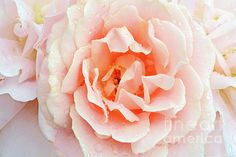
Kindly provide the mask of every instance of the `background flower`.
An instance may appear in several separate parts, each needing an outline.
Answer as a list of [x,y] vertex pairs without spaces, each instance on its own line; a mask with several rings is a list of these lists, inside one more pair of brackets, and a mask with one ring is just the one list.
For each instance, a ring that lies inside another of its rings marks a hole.
[[206,1],[195,1],[192,3],[192,7],[190,7],[190,3],[187,3],[187,1],[183,0],[178,2],[185,5],[189,9],[190,9],[194,17],[205,29],[206,34],[210,37],[213,43],[217,49],[216,53],[217,59],[212,77],[211,85],[214,90],[214,99],[216,107],[216,111],[219,111],[221,118],[223,122],[223,132],[225,145],[227,152],[227,156],[236,156],[236,145],[234,132],[236,124],[235,110],[236,104],[235,98],[236,96],[236,80],[235,75],[236,71],[236,9],[236,5],[235,1],[231,0],[223,1],[218,0]]
[[42,1],[35,0],[31,1],[23,0],[0,0],[0,21],[1,19],[0,28],[0,103],[1,101],[0,110],[0,129],[2,129],[14,116],[16,114],[24,107],[25,103],[32,100],[36,98],[36,74],[37,68],[40,64],[40,54],[42,57],[42,54],[36,52],[37,47],[35,45],[39,39],[39,37],[43,38],[46,31],[43,24],[46,20],[47,24],[52,19],[58,16],[59,13],[64,11],[66,7],[66,1],[50,1],[40,0]]
[[[208,135],[213,129],[215,117],[209,80],[215,61],[215,49],[203,30],[197,23],[192,21],[191,17],[186,9],[173,3],[140,0],[128,1],[100,1],[90,0],[85,3],[81,2],[68,8],[66,16],[55,24],[46,43],[47,56],[42,63],[38,84],[39,102],[40,107],[39,114],[41,128],[47,138],[55,143],[63,153],[70,154],[75,151],[76,142],[67,145],[63,139],[73,138],[73,133],[78,140],[85,156],[113,156],[117,155],[130,156],[194,156],[198,157],[204,155],[205,142],[184,143],[181,139],[185,137],[199,137],[206,139]],[[208,127],[203,129],[200,125],[204,122]],[[58,140],[59,135],[65,138]]]

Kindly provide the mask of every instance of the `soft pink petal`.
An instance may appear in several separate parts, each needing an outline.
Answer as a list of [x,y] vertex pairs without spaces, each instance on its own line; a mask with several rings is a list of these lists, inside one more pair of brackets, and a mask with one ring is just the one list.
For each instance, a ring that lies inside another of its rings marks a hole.
[[37,90],[38,96],[37,98],[40,110],[41,110],[44,117],[47,121],[53,121],[52,119],[52,115],[50,113],[48,109],[47,104],[48,95],[50,91],[50,86],[48,80],[49,74],[48,69],[48,65],[47,58],[45,58],[42,63],[41,70],[40,68],[40,73],[39,77],[37,81]]
[[142,76],[142,80],[144,91],[144,100],[148,103],[150,103],[150,97],[153,92],[157,89],[160,88],[164,90],[169,90],[173,87],[175,79],[173,77],[163,74],[156,74],[158,75],[146,76]]
[[182,80],[178,79],[176,79],[173,88],[171,90],[167,91],[160,92],[157,96],[153,98],[153,100],[150,105],[154,105],[154,106],[159,103],[162,103],[166,105],[167,106],[175,106],[170,110],[164,111],[162,112],[170,116],[173,116],[184,108],[186,104],[186,89],[184,85]]
[[165,4],[167,4],[163,1],[155,1],[137,0],[130,0],[128,1],[124,0],[120,0],[112,3],[110,9],[110,13],[111,15],[118,11],[121,8],[127,5],[130,6],[135,6],[139,12],[139,16],[144,19],[147,20],[151,19],[152,18],[156,18],[164,20],[165,19],[169,19],[170,17],[167,10]]
[[95,65],[95,67],[99,69],[99,74],[100,72],[102,77],[106,71],[107,73],[107,71],[109,67],[112,63],[112,54],[111,54],[107,45],[99,40],[93,40],[91,43],[91,58],[93,62]]
[[122,104],[117,103],[107,100],[105,100],[105,101],[107,105],[109,110],[111,111],[118,110],[127,120],[131,122],[138,121],[139,121],[138,115],[137,117],[133,112],[128,109]]
[[[110,117],[109,121],[107,122],[104,121],[104,117],[102,113],[95,110],[88,101],[86,97],[86,91],[85,87],[81,87],[75,92],[74,96],[75,100],[76,110],[83,119],[85,119],[90,125],[98,134],[108,136],[112,136],[112,138],[122,142],[132,142],[136,141],[146,135],[149,130],[149,121],[148,114],[143,114],[145,113],[138,115],[139,119],[141,119],[137,122],[130,123],[125,121]],[[138,134],[133,134],[134,129],[137,133]]]
[[224,90],[225,95],[226,93],[228,100],[229,98],[229,101],[235,110],[236,108],[236,96],[235,98],[236,92],[236,88],[230,87],[225,89]]
[[74,132],[76,137],[79,141],[81,145],[83,152],[85,156],[96,156],[98,155],[106,157],[114,156],[120,154],[125,154],[129,156],[132,156],[132,153],[129,144],[115,142],[114,140],[110,139],[104,140],[97,137],[91,127],[78,115],[73,107],[71,109],[72,124],[72,128]]
[[62,91],[66,93],[71,93],[71,94],[76,90],[83,80],[82,71],[82,65],[83,59],[84,59],[89,56],[89,48],[87,47],[83,47],[76,51],[75,53],[72,64],[71,65],[62,83]]
[[[180,61],[184,62],[188,62],[187,50],[186,45],[187,45],[185,36],[183,33],[178,27],[171,23],[166,21],[160,21],[156,19],[152,20],[152,24],[153,24],[156,35],[156,37],[162,41],[167,47],[170,54],[170,60],[169,64],[171,70],[174,66],[176,64]],[[171,35],[171,39],[170,37]]]
[[25,103],[14,101],[9,95],[5,94],[4,95],[0,95],[0,103],[1,101],[0,108],[0,130],[12,119],[13,119],[16,114],[25,106]]
[[223,71],[221,72],[223,72],[227,75],[231,75],[231,70],[224,57],[221,52],[217,51],[215,51],[216,53],[216,57],[215,70],[219,72]]
[[[22,82],[28,79],[33,77],[35,74],[35,64],[33,60],[26,58],[22,57],[20,53],[22,50],[19,43],[17,41],[5,39],[0,39],[0,53],[1,57],[0,62],[0,70],[1,74],[7,77],[10,77],[15,76],[20,74],[19,81],[20,82]],[[15,64],[10,64],[13,63]],[[21,70],[21,74],[20,72]]]
[[170,54],[169,54],[167,46],[160,40],[155,36],[155,32],[154,27],[151,21],[148,21],[148,35],[152,49],[153,61],[154,59],[156,71],[161,71],[160,69],[164,68],[168,65]]
[[48,109],[51,114],[53,117],[54,122],[58,125],[62,127],[66,127],[70,124],[69,109],[70,105],[71,105],[73,100],[71,96],[67,94],[61,92],[61,87],[63,79],[65,76],[66,72],[66,68],[63,62],[60,52],[59,45],[59,41],[55,40],[49,50],[48,57],[48,69],[49,73],[48,80],[50,87],[50,91],[48,95],[47,104]]
[[[185,91],[184,86],[181,80],[177,79],[175,82],[174,86],[168,91],[161,91],[155,96],[151,100],[150,104],[146,104],[146,103],[142,98],[128,92],[124,90],[121,90],[120,95],[120,99],[119,97],[118,102],[123,104],[128,107],[135,108],[135,105],[142,109],[143,111],[152,112],[163,111],[167,110],[167,113],[170,112],[169,110],[173,109],[174,114],[176,113],[184,107],[185,103]],[[132,104],[131,106],[129,105]]]
[[[85,60],[83,60],[82,71],[84,77],[84,81],[87,88],[87,96],[84,98],[87,98],[89,102],[90,102],[99,107],[103,110],[105,119],[107,120],[108,116],[107,108],[106,107],[103,101],[102,102],[102,98],[101,93],[97,93],[99,92],[93,88],[91,83],[90,80],[91,75],[90,73],[90,69],[92,69],[92,67],[91,60],[87,59]],[[97,73],[95,77],[99,78],[99,73],[97,70]]]
[[[234,134],[236,127],[236,123],[235,110],[233,110],[231,104],[227,102],[227,97],[223,96],[225,95],[220,95],[219,91],[213,91],[214,103],[216,105],[217,109],[219,112],[222,119],[223,126],[222,128],[224,140],[227,156],[234,156],[236,153],[235,132]],[[225,101],[226,99],[226,103]]]
[[183,82],[185,87],[186,93],[186,97],[187,101],[199,101],[202,97],[204,89],[203,90],[203,85],[201,81],[200,77],[196,72],[191,65],[187,65],[182,67],[181,67],[177,73],[176,77],[180,78]]
[[[167,7],[168,13],[169,13],[171,18],[169,20],[168,18],[165,20],[172,22],[181,30],[184,35],[187,42],[186,45],[187,56],[190,57],[192,56],[193,48],[193,35],[191,26],[190,22],[191,23],[192,18],[190,14],[187,9],[190,9],[188,8],[186,9],[178,6],[178,5],[173,4],[169,4]],[[195,2],[191,2],[189,3],[193,3]]]
[[124,27],[116,28],[112,28],[108,33],[105,38],[101,39],[103,42],[107,43],[107,44],[109,48],[110,52],[117,52],[124,53],[128,51],[130,49],[134,52],[138,52],[136,53],[142,52],[145,54],[149,54],[150,52],[149,50],[145,48],[134,40],[133,36],[127,28],[128,27],[122,26]]
[[209,36],[212,40],[216,47],[223,53],[224,53],[224,51],[236,45],[236,39],[235,41],[236,31],[236,20],[232,20],[232,21],[225,23],[217,28],[217,29],[210,34],[209,35]]
[[[146,39],[147,32],[146,25],[145,21],[140,17],[137,8],[134,7],[136,6],[129,5],[126,5],[119,10],[113,14],[109,15],[105,20],[105,27],[108,31],[109,30],[113,28],[117,28],[121,27],[126,26],[130,32],[133,36],[135,40],[136,41],[141,44],[135,44],[131,45],[131,49],[135,52],[143,52],[146,54],[147,54],[151,51],[148,51],[151,49]],[[129,16],[126,15],[128,14]]]
[[19,83],[18,82],[18,77],[13,77],[9,78],[4,79],[6,80],[1,81],[0,86],[0,94],[8,94],[14,99],[18,101],[26,102],[32,100],[34,100],[36,97],[36,81],[30,81]]
[[213,70],[215,62],[215,58],[216,50],[214,46],[207,36],[206,36],[204,31],[203,31],[202,27],[195,23],[193,25],[193,39],[194,44],[193,49],[193,55],[191,59],[191,64],[196,71],[200,77],[202,81],[205,85],[209,84],[209,80],[211,73]]
[[172,125],[173,127],[170,133],[167,138],[164,139],[165,142],[170,143],[174,143],[178,141],[178,140],[182,138],[195,128],[197,124],[201,114],[201,106],[200,102],[196,102],[192,103],[187,103],[183,109],[176,115],[177,118],[172,120]]
[[[207,136],[208,138],[209,133],[213,131],[214,128],[215,114],[216,113],[214,107],[212,95],[211,91],[209,87],[205,87],[204,93],[202,99],[200,103],[191,103],[193,104],[188,103],[183,110],[177,114],[177,119],[173,121],[173,125],[171,125],[176,127],[172,130],[176,133],[172,134],[172,138],[166,139],[166,142],[170,142],[174,139],[175,143],[171,144],[170,144],[168,157],[177,156],[177,157],[188,156],[193,156],[195,157],[204,156],[204,149],[205,145],[208,141]],[[178,134],[178,130],[180,131]]]
[[224,2],[220,0],[214,0],[215,7],[226,10],[227,11],[236,13],[235,7],[236,9],[236,4],[234,0],[228,0]]
[[211,85],[212,89],[223,89],[228,87],[232,87],[236,88],[236,78],[234,77],[229,76],[225,76],[221,74],[214,72],[213,71],[211,78]]
[[[150,129],[149,114],[145,113],[142,113],[138,115],[138,116],[140,120],[137,122],[131,123],[133,124],[126,123],[121,126],[120,125],[117,129],[115,126],[115,128],[112,132],[112,138],[120,142],[129,143],[135,142],[141,139],[148,133]],[[136,134],[133,133],[136,132]]]
[[29,56],[31,55],[33,51],[34,45],[36,42],[38,38],[38,34],[37,29],[35,24],[31,23],[29,24],[30,26],[28,27],[30,27],[28,31],[29,31],[28,36],[25,43],[22,55],[25,56]]
[[235,63],[236,57],[236,53],[232,53],[226,60],[226,61],[228,65],[230,69],[231,68],[233,74],[236,73],[236,61]]
[[[15,8],[13,8],[7,5],[6,4],[4,0],[1,0],[0,3],[0,17],[1,21],[0,26],[0,31],[1,29],[0,34],[1,38],[5,38],[14,40],[16,37],[13,31],[14,27],[14,24],[12,22],[12,18],[9,18],[8,13],[8,11],[13,12],[15,12]],[[10,30],[12,31],[9,31]]]
[[83,153],[80,145],[78,139],[77,140],[72,130],[57,130],[56,137],[55,135],[55,140],[54,144],[57,151],[59,155],[63,156],[64,157],[82,157],[83,155]]
[[126,70],[123,75],[119,83],[117,95],[116,96],[118,97],[120,89],[124,89],[132,93],[137,93],[141,84],[142,84],[141,78],[145,73],[143,62],[135,60],[131,66],[127,69]]
[[[1,39],[0,40],[0,56],[1,54],[0,62],[1,66],[0,67],[0,71],[2,75],[9,77],[15,76],[19,74],[19,70],[21,69],[21,65],[22,61],[21,57],[18,57],[19,55],[20,48],[19,43],[13,40]],[[11,64],[13,62],[16,64]]]
[[84,9],[84,16],[80,18],[81,19],[77,21],[75,33],[75,39],[77,47],[85,46],[86,45],[93,39],[98,39],[101,35],[102,30],[104,23],[103,19],[102,18],[107,10],[107,9],[103,2],[101,1],[89,0],[85,5],[83,9],[83,5],[79,6],[78,8],[82,9],[80,10]]
[[81,145],[81,147],[85,156],[98,156],[98,155],[106,157],[116,156],[120,156],[141,157],[166,157],[167,153],[167,147],[165,146],[157,146],[150,151],[146,153],[138,155],[134,154],[131,150],[130,144],[122,143],[117,142],[111,139],[102,139],[95,135],[95,134],[90,126],[78,115],[73,107],[71,109],[71,116],[73,120],[72,121],[73,123],[72,128],[75,134]]
[[136,142],[131,144],[132,151],[137,154],[138,153],[143,153],[149,151],[153,148],[154,148],[156,144],[161,141],[164,137],[168,135],[168,134],[171,130],[171,122],[169,118],[169,120],[165,117],[162,115],[156,114],[152,114],[150,118],[150,130],[146,136],[140,140]]
[[41,112],[43,112],[41,108],[43,107],[39,106],[38,109],[38,120],[39,126],[43,134],[49,141],[54,142],[55,140],[56,133],[56,129],[52,127],[44,115],[45,114]]
[[205,156],[224,157],[226,157],[227,156],[225,147],[223,139],[222,128],[222,120],[221,122],[220,117],[218,117],[215,122],[215,127],[214,131],[211,132],[208,136],[208,142],[205,146]]

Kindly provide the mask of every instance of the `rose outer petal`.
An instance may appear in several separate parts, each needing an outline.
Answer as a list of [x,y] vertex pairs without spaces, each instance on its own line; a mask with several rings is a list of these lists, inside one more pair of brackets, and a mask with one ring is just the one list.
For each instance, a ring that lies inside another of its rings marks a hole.
[[[117,155],[120,155],[133,157],[137,156],[132,152],[130,145],[130,144],[123,143],[117,142],[112,139],[108,139],[106,140],[98,138],[94,133],[92,128],[78,115],[74,107],[71,107],[71,115],[70,113],[72,120],[72,128],[74,132],[76,137],[79,141],[85,156],[96,156],[101,155],[99,156],[109,157]],[[144,154],[140,154],[140,157],[165,157],[167,154],[167,147],[168,146],[165,145],[161,146],[157,146],[150,151]]]

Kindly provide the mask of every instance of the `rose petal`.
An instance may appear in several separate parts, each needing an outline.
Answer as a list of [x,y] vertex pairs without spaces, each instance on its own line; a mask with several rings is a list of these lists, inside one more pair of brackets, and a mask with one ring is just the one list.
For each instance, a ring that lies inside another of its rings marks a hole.
[[222,118],[223,126],[223,133],[225,146],[227,154],[227,156],[234,156],[236,153],[235,132],[234,134],[236,127],[235,129],[236,123],[236,119],[235,115],[234,110],[231,109],[230,104],[226,103],[223,99],[219,92],[220,91],[213,91],[214,103],[216,105],[217,109],[219,112]]
[[[156,37],[162,41],[167,47],[170,54],[170,68],[171,70],[174,66],[174,65],[178,63],[179,61],[188,62],[187,52],[186,47],[186,37],[178,27],[171,23],[166,21],[160,21],[156,19],[153,19],[152,22],[156,35]],[[171,39],[170,37],[171,35]]]
[[66,68],[63,62],[59,49],[59,40],[54,41],[54,42],[50,48],[48,56],[48,62],[49,76],[48,80],[50,87],[50,91],[48,95],[47,104],[48,109],[51,114],[53,117],[54,122],[58,125],[62,127],[66,127],[70,122],[69,112],[69,108],[72,103],[72,98],[68,95],[64,93],[61,92],[61,89],[62,81],[65,76],[66,72]]
[[144,91],[144,98],[147,103],[150,103],[150,97],[153,92],[157,89],[160,88],[164,90],[169,90],[173,87],[174,83],[174,78],[164,74],[156,74],[158,75],[146,76],[142,76],[142,80]]
[[177,73],[176,77],[181,79],[183,82],[185,87],[186,93],[186,97],[187,101],[197,101],[201,99],[203,94],[204,88],[203,90],[203,85],[199,76],[193,68],[192,66],[188,65],[184,66],[182,66]]
[[[174,143],[170,145],[169,154],[168,156],[171,157],[174,155],[177,156],[196,156],[194,157],[204,156],[204,148],[206,143],[209,142],[207,138],[210,132],[212,132],[214,128],[215,114],[215,110],[213,104],[213,99],[211,93],[211,91],[209,87],[205,87],[204,93],[202,99],[200,103],[196,103],[196,100],[195,102],[191,104],[187,104],[183,110],[179,112],[179,116],[177,113],[177,119],[173,121],[172,126],[175,126],[173,130],[173,131],[178,134],[175,134],[171,137],[169,139],[167,138],[165,142],[170,142],[174,139],[175,145]],[[181,131],[178,133],[174,131],[179,131],[177,130]]]
[[21,83],[18,83],[18,77],[14,77],[10,78],[7,78],[3,81],[0,84],[0,94],[4,94],[8,93],[14,99],[18,101],[25,102],[32,100],[36,98],[36,82],[34,81],[29,81]]
[[141,80],[141,76],[145,74],[144,65],[141,61],[137,61],[137,60],[127,69],[126,70],[123,75],[119,83],[118,90],[116,91],[118,91],[116,96],[120,95],[118,94],[120,90],[120,89],[124,89],[132,93],[136,93],[137,92],[139,88],[142,83]]
[[112,56],[109,50],[107,45],[99,40],[93,40],[91,43],[91,58],[96,67],[98,68],[100,73],[102,77],[106,71],[107,71],[109,67],[112,63]]
[[62,92],[67,93],[68,93],[72,94],[77,88],[81,83],[83,81],[82,70],[82,65],[83,59],[87,58],[89,56],[90,52],[88,47],[83,47],[76,51],[75,53],[72,64],[71,65],[62,83],[62,87],[61,87]]
[[104,38],[100,40],[106,43],[107,43],[108,47],[110,51],[111,52],[115,52],[124,53],[128,51],[129,49],[129,48],[134,52],[138,53],[141,52],[145,54],[149,54],[150,52],[149,50],[143,47],[138,43],[134,39],[132,35],[127,28],[128,27],[122,26],[124,27],[116,28],[112,28],[108,33],[105,38]]
[[[193,26],[193,35],[194,41],[193,39],[194,44],[193,51],[193,55],[191,59],[191,64],[198,74],[204,84],[205,85],[209,84],[209,79],[214,67],[216,50],[215,48],[209,39],[209,38],[206,37],[204,32],[200,26],[198,24],[194,23]],[[209,52],[207,53],[204,52]]]
[[[146,24],[144,20],[139,16],[137,8],[131,5],[132,6],[125,6],[113,14],[110,14],[113,16],[108,16],[107,20],[106,18],[105,21],[105,28],[108,30],[114,28],[126,26],[134,38],[137,43],[133,44],[130,48],[135,52],[144,52],[144,54],[146,54],[150,53],[150,48],[145,36],[147,35]],[[130,16],[125,16],[128,14]],[[136,44],[139,43],[141,44]]]
[[[92,65],[91,64],[91,60],[87,59],[88,60],[83,60],[82,71],[84,78],[85,84],[87,88],[87,94],[86,99],[87,97],[88,101],[99,107],[103,110],[105,119],[107,120],[108,116],[107,108],[106,107],[103,101],[102,102],[102,98],[101,93],[98,93],[98,91],[92,87],[90,80],[90,70]],[[97,73],[95,77],[95,78],[97,77],[98,78],[99,73],[97,70]]]
[[212,89],[223,89],[229,87],[235,87],[236,89],[236,78],[228,76],[225,76],[215,72],[213,72],[211,78],[211,85]]
[[[111,118],[113,117],[110,117],[109,121],[104,123],[103,115],[99,112],[92,108],[91,105],[86,98],[86,91],[85,87],[81,87],[74,93],[76,111],[80,114],[79,115],[85,119],[98,134],[108,136],[112,136],[112,138],[118,141],[123,142],[134,142],[146,135],[146,134],[149,130],[149,121],[148,114],[141,114],[137,116],[141,119],[137,122],[130,123],[122,120],[116,119],[114,116],[112,120]],[[137,133],[138,134],[133,134],[134,129]]]
[[146,136],[140,140],[134,143],[131,143],[131,146],[132,150],[135,154],[147,152],[148,151],[155,147],[156,144],[161,141],[164,137],[168,135],[168,134],[171,130],[171,121],[167,119],[163,116],[158,114],[152,114],[150,118],[151,119],[150,124],[150,130]]
[[[167,110],[174,109],[174,112],[177,112],[184,107],[185,103],[185,91],[184,86],[181,80],[177,79],[174,84],[173,88],[168,91],[162,91],[157,94],[151,101],[149,105],[146,104],[144,100],[140,97],[130,93],[124,90],[121,90],[120,95],[120,99],[119,97],[118,102],[123,104],[128,107],[134,108],[136,106],[135,105],[142,109],[143,111],[152,112],[164,111]],[[177,92],[180,95],[176,95]],[[131,107],[130,105],[131,103]]]
[[0,103],[1,101],[0,110],[0,130],[12,119],[13,119],[16,114],[25,106],[25,103],[14,101],[9,95],[5,94],[4,95],[0,95]]
[[42,112],[41,108],[39,105],[38,112],[38,120],[39,126],[41,130],[44,135],[49,141],[54,142],[55,140],[56,133],[56,129],[51,126],[48,122],[46,118],[45,118],[43,113]]
[[227,156],[225,146],[223,139],[222,128],[222,120],[221,122],[220,117],[218,117],[215,122],[215,127],[214,131],[213,131],[209,134],[208,139],[209,139],[207,144],[205,146],[205,156],[210,156],[221,157],[225,156],[225,157]]
[[160,40],[155,36],[155,32],[154,27],[151,21],[148,21],[148,36],[150,39],[150,43],[152,47],[152,51],[153,59],[155,63],[156,72],[157,71],[161,71],[160,69],[164,68],[168,65],[170,54],[169,54],[167,46]]
[[172,126],[174,126],[171,131],[169,135],[164,139],[164,141],[170,143],[174,143],[181,139],[182,138],[195,128],[200,117],[201,113],[201,106],[200,102],[191,102],[193,103],[188,102],[185,106],[176,116],[177,118],[172,120]]
[[[89,126],[76,112],[74,108],[72,106],[71,111],[71,115],[73,124],[72,127],[73,130],[77,139],[78,139],[80,143],[85,156],[96,156],[98,155],[106,157],[121,155],[126,156],[137,156],[131,151],[130,144],[122,143],[117,142],[111,139],[104,140],[97,137]],[[167,154],[167,146],[163,145],[164,146],[157,146],[150,151],[146,153],[142,154],[140,154],[140,157],[165,157]]]
[[57,130],[57,133],[55,137],[55,141],[54,144],[59,155],[61,155],[65,157],[74,157],[75,155],[79,157],[81,156],[82,157],[83,155],[83,153],[80,146],[79,142],[76,138],[72,130]]
[[209,36],[212,40],[214,44],[220,51],[224,53],[224,51],[236,45],[236,42],[234,37],[236,36],[236,20],[231,20],[233,21],[228,22],[224,24],[223,24],[210,34],[209,35]]
[[108,100],[105,100],[105,101],[107,105],[109,110],[112,111],[116,110],[120,111],[120,112],[127,120],[131,122],[138,121],[139,121],[139,119],[133,112],[126,108],[123,104],[119,104]]

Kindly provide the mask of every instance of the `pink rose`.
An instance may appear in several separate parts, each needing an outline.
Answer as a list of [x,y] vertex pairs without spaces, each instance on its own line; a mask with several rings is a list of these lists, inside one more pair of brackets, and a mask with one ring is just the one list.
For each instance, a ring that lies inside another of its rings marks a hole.
[[[81,146],[84,156],[110,157],[115,156],[172,157],[203,156],[205,143],[201,141],[187,142],[181,140],[190,137],[199,137],[205,139],[213,129],[215,117],[209,80],[215,61],[216,50],[200,25],[192,20],[188,10],[176,4],[162,1],[134,0],[105,1],[87,0],[76,4],[68,8],[65,16],[54,25],[46,44],[46,56],[43,61],[38,82],[39,119],[41,128],[45,136],[52,141],[64,156],[75,156]],[[202,122],[208,127],[202,128]]]
[[[53,1],[53,2],[42,0],[41,1],[37,0],[30,1],[22,0],[0,0],[0,71],[0,108],[1,112],[0,117],[0,130],[13,117],[16,113],[22,109],[25,103],[32,100],[36,98],[36,76],[37,68],[36,64],[40,64],[40,52],[36,53],[37,48],[35,45],[40,36],[44,37],[43,36],[43,32],[45,32],[44,25],[44,21],[51,21],[47,19],[52,18],[62,11],[65,5],[58,1]],[[67,3],[65,1],[62,3]]]
[[214,72],[212,73],[211,86],[214,92],[214,103],[216,106],[216,111],[219,111],[222,122],[222,128],[224,140],[227,155],[223,156],[236,156],[236,139],[235,135],[236,125],[236,117],[234,113],[236,110],[236,77],[235,79],[236,73],[236,3],[234,0],[220,1],[222,0],[206,1],[194,1],[192,7],[187,2],[187,0],[183,0],[178,3],[184,4],[187,8],[191,10],[193,17],[198,20],[205,29],[206,34],[210,37],[214,45],[217,49],[216,53],[217,59],[215,66]]

